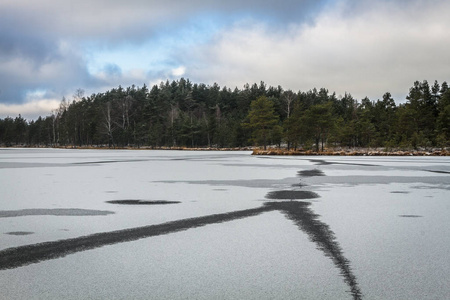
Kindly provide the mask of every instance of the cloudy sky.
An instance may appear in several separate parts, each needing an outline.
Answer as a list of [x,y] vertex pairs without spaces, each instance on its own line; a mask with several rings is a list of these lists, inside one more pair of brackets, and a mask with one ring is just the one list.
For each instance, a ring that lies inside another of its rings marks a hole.
[[102,92],[115,87],[146,84],[150,86],[169,79],[189,78],[192,82],[242,88],[245,84],[263,81],[267,84],[297,91],[323,87],[342,95],[349,91],[357,100],[367,96],[373,100],[379,99],[387,91],[391,92],[397,102],[404,102],[406,94],[415,80],[450,81],[450,1],[444,0],[358,0],[288,0],[284,1],[252,0],[229,0],[225,1],[195,0],[186,1],[124,0],[0,0],[0,118],[21,114],[28,119],[49,115],[64,96],[70,101],[78,88],[85,90],[86,95]]

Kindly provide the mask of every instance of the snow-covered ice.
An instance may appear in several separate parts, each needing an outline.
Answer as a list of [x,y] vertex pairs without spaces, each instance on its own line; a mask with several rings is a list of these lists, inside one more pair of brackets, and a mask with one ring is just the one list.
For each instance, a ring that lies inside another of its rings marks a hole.
[[[450,217],[450,159],[445,157],[270,157],[250,156],[251,152],[39,149],[0,149],[0,259],[13,249],[22,250],[21,246],[64,241],[92,235],[169,223],[201,221],[202,225],[170,230],[153,236],[97,246],[85,251],[78,249],[55,258],[28,262],[16,267],[0,268],[1,295],[7,299],[352,299],[350,288],[358,286],[364,299],[442,299],[450,294]],[[269,202],[311,202],[304,212],[311,223],[302,223],[281,209],[257,210]],[[225,215],[226,221],[208,221],[202,217]],[[346,278],[342,271],[348,267],[351,275]],[[234,212],[243,212],[241,217],[234,217]],[[277,199],[301,195],[296,199]],[[350,277],[355,279],[353,285],[348,282]]]

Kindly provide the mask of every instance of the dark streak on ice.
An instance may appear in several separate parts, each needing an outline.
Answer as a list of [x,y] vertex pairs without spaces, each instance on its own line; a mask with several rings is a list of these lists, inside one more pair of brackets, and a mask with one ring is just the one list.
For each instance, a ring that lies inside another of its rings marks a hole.
[[7,232],[4,234],[13,235],[29,235],[34,234],[34,232],[20,231],[17,231],[13,232]]
[[201,217],[180,220],[159,224],[109,232],[100,233],[69,239],[10,248],[0,251],[0,270],[11,269],[47,260],[63,257],[75,253],[118,243],[127,242],[149,237],[168,234],[212,224],[220,223],[254,216],[269,211],[280,210],[309,236],[310,240],[316,244],[318,248],[328,256],[339,269],[345,281],[349,286],[354,299],[361,299],[362,295],[348,261],[344,256],[341,248],[329,226],[318,220],[318,216],[309,208],[310,202],[284,201],[282,202],[269,202],[258,208],[244,210],[227,213],[210,215]]
[[113,214],[115,213],[111,211],[94,210],[80,209],[71,208],[65,209],[60,209],[28,209],[18,210],[0,211],[0,218],[14,217],[29,216],[41,216],[45,215],[58,216],[93,216]]
[[351,269],[349,260],[344,257],[343,251],[337,241],[333,232],[328,225],[322,222],[318,219],[319,215],[315,214],[309,207],[311,203],[305,202],[272,202],[266,204],[285,213],[287,218],[291,219],[303,232],[307,233],[311,241],[315,243],[318,249],[324,252],[325,255],[331,259],[340,272],[350,289],[353,299],[362,299],[362,294],[358,285],[356,278]]
[[412,218],[419,218],[424,216],[418,215],[399,215],[399,217]]
[[286,190],[283,190],[279,191],[275,191],[269,192],[266,196],[267,199],[289,200],[297,200],[310,199],[319,198],[319,196],[317,193],[310,191],[298,191]]
[[175,201],[155,200],[151,200],[147,201],[143,200],[114,200],[105,202],[112,204],[133,205],[158,205],[175,204],[182,203],[179,201]]
[[84,165],[101,164],[115,163],[130,162],[137,162],[150,161],[147,159],[131,159],[129,160],[109,160],[85,162],[80,162],[72,163],[72,165]]
[[97,248],[108,245],[136,240],[149,237],[168,234],[203,226],[210,224],[225,222],[257,215],[264,212],[273,210],[276,208],[266,205],[258,208],[238,211],[227,213],[174,221],[156,225],[145,226],[109,232],[98,233],[86,236],[75,238],[42,243],[10,248],[0,251],[0,270],[15,268],[47,260],[54,259],[78,252]]
[[317,164],[315,165],[331,165],[334,163],[323,160],[319,159],[311,159],[308,161],[315,163]]
[[314,169],[310,170],[306,170],[298,171],[298,175],[300,176],[307,177],[321,176],[325,176],[324,172],[318,169]]
[[450,174],[450,172],[446,171],[436,170],[426,170],[426,171],[434,173],[445,174]]
[[331,165],[335,164],[342,165],[362,166],[380,166],[378,165],[373,164],[355,163],[351,163],[335,162],[331,162],[319,159],[311,159],[308,161],[315,163],[317,164],[315,165]]
[[297,188],[302,188],[307,186],[308,185],[301,182],[299,183],[293,184],[290,186]]

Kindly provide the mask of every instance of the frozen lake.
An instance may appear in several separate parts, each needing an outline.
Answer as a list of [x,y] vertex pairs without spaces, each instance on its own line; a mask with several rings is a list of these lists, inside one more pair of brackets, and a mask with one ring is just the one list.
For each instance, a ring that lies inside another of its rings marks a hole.
[[250,152],[222,152],[31,149],[0,149],[0,276],[1,298],[8,299],[449,299],[450,290],[450,157],[275,157],[252,156]]

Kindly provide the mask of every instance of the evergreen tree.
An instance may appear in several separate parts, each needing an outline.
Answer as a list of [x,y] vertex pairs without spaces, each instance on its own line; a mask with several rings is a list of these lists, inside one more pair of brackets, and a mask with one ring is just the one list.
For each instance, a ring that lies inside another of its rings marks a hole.
[[321,145],[321,150],[324,151],[324,143],[326,142],[328,135],[333,128],[335,124],[335,120],[332,114],[332,102],[328,102],[324,104],[317,104],[310,107],[305,113],[301,120],[305,127],[306,131],[315,142],[316,152],[319,152],[319,148]]
[[252,101],[250,107],[250,111],[248,115],[248,122],[244,125],[252,130],[253,141],[260,145],[261,143],[265,150],[272,131],[274,127],[278,122],[279,118],[275,113],[273,102],[269,100],[266,96],[259,96],[256,100]]
[[160,147],[165,146],[212,147],[244,147],[252,143],[266,147],[268,143],[276,144],[287,143],[288,147],[300,148],[315,144],[317,152],[326,143],[332,143],[336,146],[358,147],[377,146],[412,148],[435,146],[446,147],[450,138],[450,94],[447,82],[440,84],[436,81],[430,86],[426,80],[414,82],[404,103],[397,106],[390,93],[385,93],[380,100],[374,101],[364,98],[360,103],[348,93],[339,98],[324,88],[295,93],[280,86],[268,86],[263,82],[244,85],[243,89],[221,87],[216,83],[209,85],[193,83],[186,79],[162,82],[149,90],[145,85],[141,88],[134,86],[124,88],[120,87],[86,97],[83,90],[77,90],[71,102],[63,98],[60,107],[47,116],[29,122],[22,117],[0,119],[0,146],[27,145],[44,145],[72,147],[89,145],[104,146],[141,146]]

